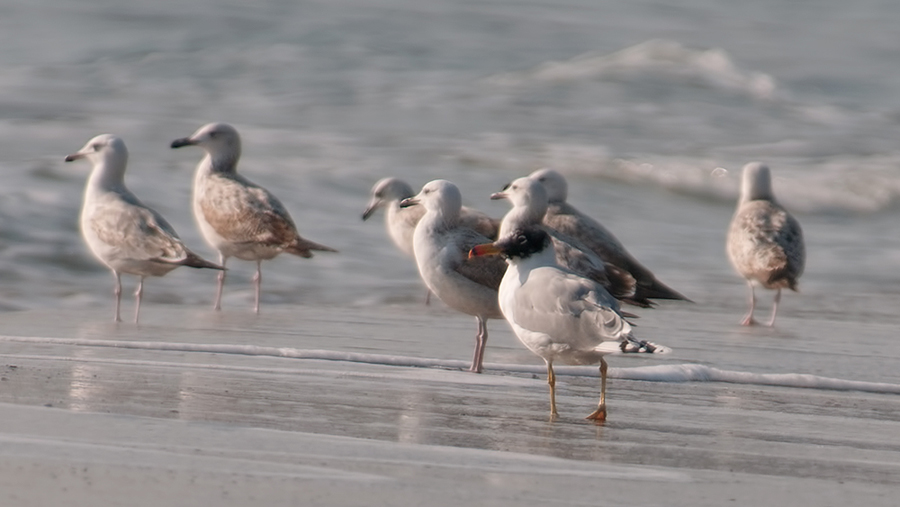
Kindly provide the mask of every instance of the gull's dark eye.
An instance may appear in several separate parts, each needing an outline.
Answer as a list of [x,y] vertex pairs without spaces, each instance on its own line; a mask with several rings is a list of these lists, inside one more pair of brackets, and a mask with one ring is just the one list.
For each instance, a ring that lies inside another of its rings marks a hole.
[[98,143],[96,143],[92,145],[92,149],[95,151],[100,151],[101,145]]
[[215,131],[211,131],[209,134],[210,138],[216,138],[218,134],[219,133]]
[[542,177],[537,180],[542,183],[546,181],[546,177]]

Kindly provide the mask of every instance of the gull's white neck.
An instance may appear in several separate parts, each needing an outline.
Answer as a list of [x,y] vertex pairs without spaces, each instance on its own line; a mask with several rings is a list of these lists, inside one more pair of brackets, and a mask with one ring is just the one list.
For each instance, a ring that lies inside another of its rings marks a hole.
[[126,161],[113,159],[105,159],[97,162],[90,175],[86,187],[86,191],[88,195],[98,192],[122,192],[127,191],[124,182],[124,176]]
[[514,206],[503,218],[501,222],[498,238],[503,238],[515,231],[517,229],[540,224],[546,211],[546,206],[541,210],[534,209],[534,206]]

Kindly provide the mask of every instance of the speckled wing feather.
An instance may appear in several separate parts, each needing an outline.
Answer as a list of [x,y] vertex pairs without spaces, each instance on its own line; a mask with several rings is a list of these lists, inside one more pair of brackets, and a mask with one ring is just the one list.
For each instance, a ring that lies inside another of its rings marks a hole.
[[182,262],[188,257],[189,253],[172,228],[163,217],[151,209],[116,199],[98,202],[90,218],[90,227],[100,240],[115,249],[117,257],[121,259],[144,260],[176,264]]
[[620,275],[626,273],[636,281],[635,292],[630,298],[623,298],[626,302],[646,307],[651,305],[649,298],[688,300],[687,298],[656,279],[654,274],[635,259],[615,236],[598,222],[585,215],[567,203],[551,203],[544,218],[544,224],[562,233],[576,238],[603,259],[607,265],[619,269]]
[[252,183],[238,175],[216,173],[208,177],[218,180],[207,185],[199,204],[204,217],[220,236],[233,243],[251,243],[275,246],[288,246],[298,238],[296,228],[289,214],[280,202],[267,190]]
[[767,288],[790,288],[797,291],[797,280],[804,270],[805,260],[805,248],[800,225],[793,217],[777,204],[766,200],[755,200],[742,204],[735,214],[730,227],[727,243],[729,256],[734,266],[745,278],[755,280]]
[[497,291],[507,267],[506,261],[498,256],[481,256],[468,258],[468,253],[474,246],[491,242],[488,238],[470,229],[458,228],[453,231],[454,236],[454,243],[453,247],[457,252],[459,261],[455,268],[457,272],[472,281]]
[[613,266],[607,266],[603,260],[577,239],[562,233],[554,229],[544,226],[544,230],[550,235],[553,245],[557,264],[567,270],[572,271],[601,285],[617,299],[627,298],[633,296],[635,292],[636,282],[628,273]]

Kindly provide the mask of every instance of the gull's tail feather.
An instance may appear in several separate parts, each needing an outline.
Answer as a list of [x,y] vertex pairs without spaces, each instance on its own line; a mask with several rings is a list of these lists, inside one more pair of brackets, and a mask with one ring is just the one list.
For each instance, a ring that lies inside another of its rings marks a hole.
[[313,255],[312,251],[318,251],[337,252],[337,250],[330,247],[307,240],[299,237],[295,242],[284,249],[285,252],[302,257],[307,258],[312,257]]
[[225,268],[219,265],[212,262],[206,260],[193,253],[188,253],[188,255],[180,262],[177,264],[181,265],[194,268],[203,268],[221,270],[225,271]]
[[630,336],[628,338],[620,343],[620,349],[622,353],[640,353],[663,354],[671,352],[670,348],[665,346],[656,344],[645,340],[638,340]]

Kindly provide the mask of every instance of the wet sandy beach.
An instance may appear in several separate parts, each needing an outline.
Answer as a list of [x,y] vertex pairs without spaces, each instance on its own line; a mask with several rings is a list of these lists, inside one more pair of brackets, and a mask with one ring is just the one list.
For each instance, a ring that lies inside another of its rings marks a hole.
[[[900,478],[900,398],[893,394],[712,382],[651,382],[625,379],[634,368],[705,362],[686,335],[700,335],[697,329],[670,336],[675,352],[663,358],[612,357],[608,422],[600,427],[582,419],[595,405],[599,388],[593,368],[570,368],[559,379],[560,420],[549,423],[546,381],[539,360],[518,344],[503,322],[491,322],[485,375],[476,375],[457,370],[468,363],[475,323],[439,307],[400,306],[377,310],[274,307],[259,318],[238,311],[216,314],[204,308],[153,306],[140,326],[106,323],[106,311],[56,312],[54,322],[38,311],[0,314],[5,336],[0,337],[0,449],[0,502],[4,505],[198,505],[389,505],[529,504],[572,505],[847,505],[893,505]],[[742,343],[733,341],[718,353],[724,360],[711,366],[754,372],[760,352],[738,365]],[[659,332],[652,319],[641,319],[644,334]],[[674,307],[668,310],[679,315],[694,309]],[[275,356],[284,355],[324,357],[328,360]]]

